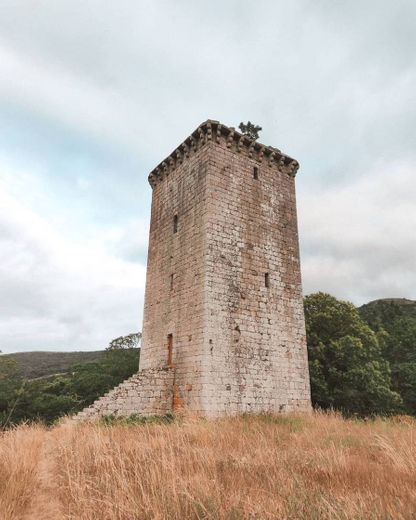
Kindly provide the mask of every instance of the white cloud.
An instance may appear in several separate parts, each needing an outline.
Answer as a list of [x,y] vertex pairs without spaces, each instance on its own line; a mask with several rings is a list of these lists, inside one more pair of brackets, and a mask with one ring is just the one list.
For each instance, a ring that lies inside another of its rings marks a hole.
[[0,274],[0,327],[1,349],[5,351],[53,348],[60,349],[104,348],[112,338],[141,328],[142,295],[144,291],[145,267],[137,262],[130,262],[108,252],[101,242],[87,240],[83,236],[76,242],[68,237],[64,228],[57,229],[42,216],[20,201],[18,197],[11,195],[5,183],[0,183],[0,249],[1,253]]
[[398,162],[375,164],[373,169],[365,173],[359,180],[353,179],[343,185],[333,185],[299,194],[300,233],[303,253],[303,273],[305,292],[322,290],[359,303],[382,297],[413,297],[416,286],[416,273],[414,266],[416,255],[416,242],[413,237],[416,226],[416,213],[414,203],[416,199],[416,184],[414,176],[416,165]]

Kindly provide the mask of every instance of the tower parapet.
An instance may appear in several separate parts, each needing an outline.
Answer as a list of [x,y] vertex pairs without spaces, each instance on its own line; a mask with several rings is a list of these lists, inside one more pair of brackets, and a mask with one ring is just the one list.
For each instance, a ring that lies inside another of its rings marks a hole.
[[257,161],[259,164],[266,163],[269,167],[273,167],[294,177],[298,171],[299,165],[298,161],[283,153],[279,149],[269,146],[264,145],[239,132],[234,128],[222,124],[218,121],[212,120],[208,120],[203,123],[191,134],[168,156],[153,169],[149,175],[149,182],[152,187],[171,173],[195,152],[208,143],[213,142],[223,147]]

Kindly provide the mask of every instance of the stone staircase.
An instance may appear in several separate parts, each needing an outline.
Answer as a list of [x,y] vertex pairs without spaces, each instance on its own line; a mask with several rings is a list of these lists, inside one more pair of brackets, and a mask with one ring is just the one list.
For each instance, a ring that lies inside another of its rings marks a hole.
[[175,371],[174,367],[167,366],[164,367],[141,370],[101,397],[91,405],[80,412],[73,418],[76,420],[93,420],[107,415],[122,416],[128,416],[134,414],[147,415],[163,415],[173,410]]

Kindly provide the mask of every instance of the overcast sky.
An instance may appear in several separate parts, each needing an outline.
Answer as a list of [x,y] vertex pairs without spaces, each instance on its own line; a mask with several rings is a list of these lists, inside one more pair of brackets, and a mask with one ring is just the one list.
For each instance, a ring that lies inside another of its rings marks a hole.
[[205,119],[212,118],[232,127],[249,119],[264,127],[260,140],[298,159],[301,165],[297,178],[298,205],[304,293],[322,290],[358,304],[381,297],[416,297],[416,142],[416,30],[416,2],[412,0],[213,0],[206,2],[199,0],[0,0],[0,348],[5,352],[40,349],[67,350],[105,348],[112,338],[141,329],[151,192],[147,179],[148,172]]

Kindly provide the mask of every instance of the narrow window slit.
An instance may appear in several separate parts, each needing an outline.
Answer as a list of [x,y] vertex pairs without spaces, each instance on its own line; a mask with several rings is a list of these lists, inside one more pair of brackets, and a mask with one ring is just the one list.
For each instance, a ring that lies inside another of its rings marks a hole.
[[173,232],[176,233],[177,233],[178,229],[178,215],[175,215],[173,221]]
[[174,287],[174,274],[171,274],[170,277],[170,290],[172,291]]
[[167,339],[167,351],[168,349],[167,356],[167,365],[170,366],[172,365],[173,359],[173,336],[172,334],[168,334]]
[[268,288],[270,287],[270,284],[269,273],[265,273],[264,277],[265,287]]
[[258,178],[258,168],[259,167],[255,166],[253,168],[253,177],[256,181]]

